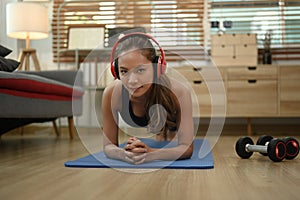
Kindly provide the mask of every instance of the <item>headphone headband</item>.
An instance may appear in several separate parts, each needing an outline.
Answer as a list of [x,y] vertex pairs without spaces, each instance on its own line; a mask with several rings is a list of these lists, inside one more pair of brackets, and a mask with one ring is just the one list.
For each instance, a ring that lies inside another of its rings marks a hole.
[[161,65],[161,72],[158,74],[164,73],[166,67],[165,54],[163,50],[160,46],[158,42],[151,36],[145,33],[139,32],[134,32],[125,35],[116,41],[114,45],[113,46],[111,53],[110,58],[111,71],[113,75],[115,78],[119,78],[116,71],[115,66],[115,60],[114,56],[116,49],[120,42],[121,42],[125,40],[130,37],[135,36],[139,36],[147,38],[151,40],[159,47],[160,52],[161,56],[160,54],[159,64],[158,62],[157,64]]

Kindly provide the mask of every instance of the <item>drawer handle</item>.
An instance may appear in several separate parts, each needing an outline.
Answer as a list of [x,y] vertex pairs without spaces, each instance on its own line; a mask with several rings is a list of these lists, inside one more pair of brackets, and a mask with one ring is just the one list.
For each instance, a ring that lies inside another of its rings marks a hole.
[[250,66],[249,65],[248,70],[255,70],[258,69],[254,66]]
[[193,70],[196,71],[201,71],[203,69],[200,67],[198,68],[194,67]]
[[257,80],[247,80],[249,81],[247,82],[252,84],[257,82]]
[[203,82],[200,80],[194,80],[193,83],[196,84],[201,84]]

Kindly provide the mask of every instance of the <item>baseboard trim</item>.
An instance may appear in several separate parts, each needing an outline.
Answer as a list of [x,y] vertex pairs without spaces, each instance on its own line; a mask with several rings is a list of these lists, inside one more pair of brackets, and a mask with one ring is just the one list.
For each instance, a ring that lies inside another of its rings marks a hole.
[[[300,124],[252,124],[252,135],[261,135],[265,134],[272,135],[300,135]],[[17,128],[4,134],[7,135],[37,135],[42,133],[47,134],[56,135],[54,129],[52,125],[46,125],[32,124],[19,128]],[[222,135],[247,135],[247,124],[239,124],[225,123],[222,130]],[[200,124],[197,130],[197,135],[202,136],[206,135],[209,125],[208,123]],[[58,128],[61,135],[69,135],[69,131],[68,126],[62,126]],[[96,127],[79,127],[82,129],[93,129],[96,131],[100,128]]]

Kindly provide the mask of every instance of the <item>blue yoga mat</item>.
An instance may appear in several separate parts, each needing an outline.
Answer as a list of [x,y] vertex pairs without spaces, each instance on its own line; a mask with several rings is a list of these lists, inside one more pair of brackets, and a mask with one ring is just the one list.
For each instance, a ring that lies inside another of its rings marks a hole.
[[[107,158],[103,151],[93,154],[71,161],[64,162],[66,167],[89,168],[142,168],[140,169],[147,168],[157,168],[180,169],[210,169],[214,167],[214,163],[210,145],[208,141],[200,139],[194,139],[194,149],[192,157],[190,159],[171,161],[154,161],[137,165],[130,164],[122,161]],[[156,148],[169,148],[175,145],[175,143],[165,142],[158,142],[151,139],[141,139],[144,143],[151,147]],[[206,149],[207,152],[210,152],[205,157],[200,159],[198,156],[199,151],[201,147]],[[123,147],[125,145],[124,143],[119,146]]]

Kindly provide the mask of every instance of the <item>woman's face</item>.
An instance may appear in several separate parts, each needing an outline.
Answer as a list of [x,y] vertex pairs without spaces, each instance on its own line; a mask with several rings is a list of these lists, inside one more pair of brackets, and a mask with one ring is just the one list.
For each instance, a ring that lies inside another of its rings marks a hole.
[[152,63],[152,61],[148,60],[146,56],[142,54],[142,50],[132,50],[121,55],[118,59],[119,70],[120,78],[122,82],[132,96],[133,97],[139,97],[145,94],[149,89],[150,88],[153,81],[154,71]]

